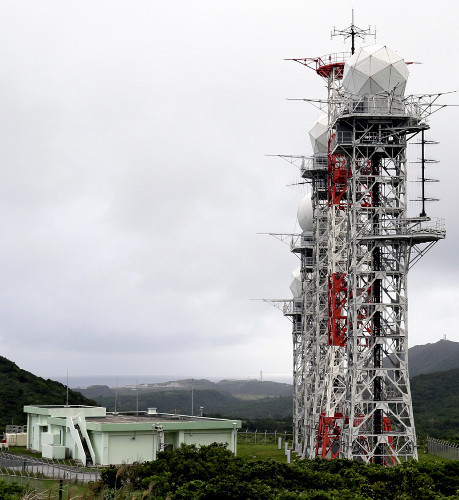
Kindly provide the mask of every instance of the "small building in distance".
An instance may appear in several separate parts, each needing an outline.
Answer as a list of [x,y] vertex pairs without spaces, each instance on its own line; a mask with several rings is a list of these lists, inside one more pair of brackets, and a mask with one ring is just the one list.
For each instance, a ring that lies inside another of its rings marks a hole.
[[38,406],[25,406],[24,411],[27,415],[27,448],[40,452],[44,458],[57,459],[70,458],[79,460],[85,465],[95,464],[102,465],[129,463],[155,460],[158,452],[167,449],[174,449],[184,444],[207,445],[215,442],[227,444],[228,449],[236,454],[237,448],[237,429],[241,427],[241,421],[161,413],[152,408],[145,412],[115,413],[107,413],[104,407],[76,405],[67,406],[63,405],[40,405]]
[[26,447],[27,437],[26,425],[21,426],[15,425],[7,425],[0,444],[0,449],[7,449],[10,447]]

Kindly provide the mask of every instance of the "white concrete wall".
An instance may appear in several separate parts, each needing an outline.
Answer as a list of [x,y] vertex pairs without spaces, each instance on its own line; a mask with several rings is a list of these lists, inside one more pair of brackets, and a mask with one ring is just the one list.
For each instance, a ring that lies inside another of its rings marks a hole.
[[76,458],[75,455],[75,444],[72,437],[70,432],[69,429],[65,428],[64,435],[64,443],[62,443],[66,446],[68,457],[69,458]]
[[115,464],[130,463],[140,461],[151,461],[153,458],[153,433],[125,432],[127,433],[117,432],[110,432],[108,436],[108,464]]
[[103,433],[96,431],[88,431],[88,435],[92,445],[95,455],[96,463],[101,464],[103,463]]
[[65,447],[60,445],[44,444],[42,446],[42,457],[45,458],[52,459],[56,459],[60,460],[65,458]]
[[45,432],[43,433],[42,434],[42,448],[44,444],[48,445],[59,445],[59,434],[54,434],[49,432]]
[[[88,430],[89,439],[94,451],[96,463],[106,465],[128,463],[155,460],[159,438],[156,430],[133,430],[133,425],[127,425],[130,430],[110,431],[102,431]],[[56,454],[62,455],[62,449],[66,450],[65,457],[76,459],[80,459],[77,447],[67,422],[60,425],[61,420],[42,414],[38,413],[28,412],[28,426],[27,443],[29,448],[39,451],[43,451],[43,446],[47,447],[45,451],[45,455]],[[208,445],[215,442],[220,443],[227,443],[229,450],[236,452],[235,433],[233,429],[211,429],[216,424],[211,424],[206,428],[206,422],[199,423],[200,427],[190,431],[190,427],[197,427],[196,423],[191,423],[186,431],[187,425],[178,425],[174,423],[169,430],[164,430],[164,444],[170,444],[174,449],[183,444]],[[95,412],[105,413],[105,409],[95,408]],[[65,411],[71,411],[66,407]],[[48,422],[53,419],[53,423]]]

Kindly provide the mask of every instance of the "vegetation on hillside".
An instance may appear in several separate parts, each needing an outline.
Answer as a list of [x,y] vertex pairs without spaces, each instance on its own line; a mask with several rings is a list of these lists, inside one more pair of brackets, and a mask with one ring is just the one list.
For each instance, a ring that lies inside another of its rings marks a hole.
[[[22,425],[26,424],[26,417],[23,411],[24,405],[44,405],[65,404],[67,391],[66,386],[58,382],[41,378],[21,369],[14,363],[6,358],[0,356],[0,430],[9,424]],[[78,392],[69,390],[69,404],[77,405],[82,404],[96,405],[95,402],[86,398]]]
[[[416,376],[411,379],[411,386],[416,429],[418,434],[451,439],[459,437],[459,386],[457,382],[459,375],[459,369]],[[194,409],[196,414],[199,406],[203,406],[205,415],[217,417],[236,418],[244,420],[244,427],[253,430],[273,432],[278,431],[291,431],[292,407],[292,400],[291,396],[254,399],[242,399],[214,390],[194,390]],[[191,391],[177,390],[165,391],[140,391],[138,397],[140,410],[145,410],[149,407],[156,407],[161,412],[191,414]],[[117,411],[131,411],[136,409],[136,394],[131,392],[127,395],[118,395]],[[115,398],[115,396],[96,397],[97,402],[113,412]]]
[[224,394],[241,398],[256,399],[266,397],[272,397],[293,396],[293,388],[292,384],[274,382],[270,381],[246,380],[222,380],[215,383],[205,379],[185,379],[160,383],[148,384],[141,384],[136,388],[132,386],[124,387],[118,387],[116,390],[106,385],[93,385],[83,388],[75,388],[85,396],[91,398],[95,398],[105,396],[115,396],[115,392],[120,396],[128,396],[138,391],[140,394],[146,392],[189,392],[192,388],[195,390],[202,390],[217,391]]
[[176,450],[160,453],[157,461],[110,468],[103,472],[101,481],[95,485],[96,498],[137,498],[178,500],[209,499],[229,500],[234,499],[292,500],[301,499],[382,499],[386,500],[397,499],[457,498],[459,483],[459,461],[427,463],[408,462],[395,467],[386,467],[345,460],[328,461],[319,459],[298,461],[289,465],[269,460],[245,460],[235,456],[221,445],[214,444],[198,448],[191,446],[183,446]]
[[[261,431],[277,432],[291,431],[292,407],[292,396],[273,396],[284,391],[291,391],[292,385],[251,380],[243,381],[221,381],[216,384],[206,380],[193,380],[194,386],[213,387],[213,389],[193,389],[194,413],[198,414],[200,406],[204,407],[204,415],[240,419],[244,421],[244,428]],[[418,435],[426,435],[454,440],[459,439],[459,368],[447,371],[420,375],[411,378],[411,386],[416,429]],[[64,404],[66,400],[66,387],[61,383],[41,378],[19,368],[15,364],[4,357],[0,357],[0,429],[11,423],[19,425],[27,423],[22,406],[33,404]],[[170,413],[191,414],[191,389],[169,389],[166,382],[162,390],[143,390],[138,392],[138,407],[141,411],[155,406],[161,412]],[[91,394],[94,399],[88,399],[79,392],[69,390],[69,404],[97,404],[107,407],[108,411],[115,411],[115,391],[105,386],[94,386],[85,390],[85,394]],[[137,406],[137,396],[136,391],[125,389],[117,398],[117,411],[134,411]],[[459,343],[442,341],[432,345],[437,349],[439,344],[446,345]],[[182,380],[181,385],[189,384],[192,380]],[[231,396],[231,391],[238,393],[239,397]]]
[[[292,414],[292,397],[273,397],[250,400],[251,399],[241,399],[213,390],[194,390],[193,395],[195,415],[200,406],[203,406],[205,415],[220,414],[230,418],[274,418],[279,419]],[[139,391],[138,396],[139,410],[145,410],[150,407],[157,407],[159,412],[168,413],[191,414],[192,399],[191,391],[174,391]],[[118,395],[117,402],[117,411],[132,411],[136,409],[137,397],[135,393],[128,395]],[[97,402],[112,412],[115,408],[115,396],[102,396],[96,398]]]
[[415,346],[409,349],[409,370],[411,378],[420,374],[426,374],[453,369],[459,369],[459,342],[455,342],[447,340],[441,340],[435,343]]
[[459,438],[459,385],[457,382],[459,378],[459,369],[450,370],[434,373],[419,375],[411,379],[411,386],[416,429],[418,434],[441,438]]

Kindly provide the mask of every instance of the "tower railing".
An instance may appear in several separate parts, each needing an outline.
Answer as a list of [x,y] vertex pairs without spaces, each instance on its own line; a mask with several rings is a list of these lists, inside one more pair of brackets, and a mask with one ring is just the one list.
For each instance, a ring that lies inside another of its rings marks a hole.
[[306,178],[310,178],[315,173],[326,173],[328,166],[328,158],[326,154],[322,155],[316,155],[312,158],[305,158],[303,163],[301,167],[301,175]]
[[334,73],[336,78],[342,78],[345,61],[352,55],[351,52],[337,52],[311,58],[291,59],[300,63],[317,72],[322,77],[328,78],[332,70]]
[[283,305],[283,314],[286,316],[292,315],[299,314],[299,315],[303,313],[303,303],[301,299],[292,299],[294,300],[286,301]]
[[352,56],[351,52],[350,52],[342,51],[344,52],[340,52],[332,53],[320,56],[317,59],[318,63],[321,66],[345,62],[345,61]]
[[398,96],[391,94],[381,95],[377,94],[351,95],[347,94],[342,96],[340,99],[333,102],[331,117],[331,123],[334,123],[338,118],[355,115],[367,115],[382,116],[386,115],[411,117],[419,120],[423,118],[425,111],[419,100],[412,96],[404,97]]
[[[312,249],[314,242],[312,234],[308,235],[300,234],[302,235],[297,235],[293,236],[291,242],[290,247],[292,252],[305,249],[307,248],[311,248]],[[312,265],[312,260],[311,263]]]
[[428,220],[420,219],[389,219],[383,220],[376,224],[371,220],[356,223],[356,234],[361,237],[366,236],[409,236],[421,234],[428,234],[440,236],[445,235],[445,219],[441,218],[432,218]]

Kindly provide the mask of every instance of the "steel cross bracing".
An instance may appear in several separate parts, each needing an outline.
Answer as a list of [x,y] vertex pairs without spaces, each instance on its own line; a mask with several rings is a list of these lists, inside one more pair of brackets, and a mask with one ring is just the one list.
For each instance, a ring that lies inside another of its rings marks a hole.
[[[289,238],[291,251],[301,258],[302,297],[291,300],[264,300],[281,310],[292,322],[293,358],[293,443],[293,450],[303,457],[305,446],[305,437],[309,432],[304,423],[309,421],[309,399],[316,393],[315,386],[316,350],[318,343],[315,333],[315,327],[314,323],[315,311],[314,305],[315,289],[314,283],[315,279],[314,235],[305,231],[301,234],[285,234],[269,233],[285,243]],[[312,181],[313,186],[317,185],[316,181]]]
[[294,382],[294,418],[293,423],[294,437],[293,448],[298,454],[303,446],[303,437],[305,433],[304,424],[306,406],[305,408],[304,394],[310,393],[310,381],[311,370],[314,366],[314,354],[315,340],[310,334],[312,330],[311,326],[313,322],[313,312],[311,308],[312,300],[314,295],[313,282],[314,259],[313,254],[313,235],[308,232],[304,232],[296,238],[292,238],[291,250],[301,257],[301,267],[302,295],[298,302],[298,306],[302,313],[301,328],[298,332],[293,344],[294,352],[294,380],[297,379],[296,386]]
[[315,155],[311,157],[278,155],[300,168],[303,178],[311,184],[313,209],[313,231],[300,234],[286,234],[268,233],[285,243],[290,240],[290,250],[301,258],[301,270],[302,292],[301,298],[289,301],[275,300],[265,300],[279,309],[292,320],[293,352],[293,411],[294,437],[293,441],[294,451],[302,458],[312,458],[316,455],[309,450],[315,450],[319,423],[323,386],[326,368],[326,357],[328,349],[327,322],[328,315],[327,308],[328,244],[327,221],[328,214],[327,183],[327,155]]
[[[293,407],[294,423],[293,427],[294,431],[294,445],[297,447],[303,433],[302,426],[304,410],[302,394],[303,394],[304,372],[304,352],[303,321],[303,299],[286,300],[282,299],[261,299],[272,305],[283,312],[283,314],[291,320],[292,324],[293,356]],[[293,242],[296,236],[288,235],[281,235],[274,235],[283,241],[282,236],[290,236],[292,239],[292,249],[294,246]]]
[[303,458],[313,458],[316,445],[320,414],[321,398],[325,376],[325,366],[327,350],[327,277],[328,257],[327,248],[328,244],[327,221],[327,193],[326,180],[327,176],[326,157],[314,155],[312,164],[309,169],[303,171],[303,177],[311,180],[312,188],[313,228],[313,258],[314,266],[312,270],[311,295],[304,297],[305,309],[311,319],[305,323],[304,335],[308,343],[307,359],[305,359],[305,378],[308,382],[304,384],[303,400],[304,404],[302,447],[298,451],[299,456]]
[[301,260],[302,295],[290,301],[271,301],[293,321],[294,418],[294,449],[301,458],[348,458],[386,465],[390,465],[417,457],[415,433],[408,372],[407,271],[440,239],[445,237],[443,221],[422,216],[407,218],[407,141],[429,128],[424,119],[444,106],[436,103],[440,94],[402,97],[394,91],[352,96],[341,87],[345,54],[335,54],[319,58],[294,60],[315,70],[327,83],[327,100],[309,100],[328,112],[328,153],[315,153],[312,157],[277,155],[298,167],[304,180],[310,184],[313,219],[312,232],[295,235],[272,234],[285,243],[290,240],[290,248]]
[[284,315],[290,317],[292,321],[293,358],[293,414],[298,417],[293,421],[294,437],[294,445],[298,447],[298,440],[302,433],[300,416],[302,415],[304,410],[301,395],[303,393],[304,373],[304,355],[303,320],[303,304],[301,299],[294,299],[290,302],[288,307],[284,307]]
[[445,233],[442,221],[425,217],[407,218],[406,141],[429,128],[424,119],[442,106],[435,103],[440,94],[400,97],[393,92],[370,95],[348,95],[341,86],[345,55],[334,55],[312,59],[295,60],[313,69],[327,81],[328,100],[312,100],[328,113],[328,153],[310,157],[278,155],[300,168],[303,177],[312,187],[313,234],[291,235],[291,250],[301,258],[302,300],[295,299],[283,313],[293,318],[294,394],[294,449],[301,458],[352,458],[374,463],[390,465],[416,457],[416,443],[407,364],[407,272]]
[[[308,374],[314,363],[312,354],[315,344],[313,339],[304,334],[312,320],[312,312],[309,306],[312,302],[313,292],[312,284],[314,264],[313,259],[313,239],[312,234],[304,233],[300,234],[267,233],[283,242],[289,244],[291,251],[301,259],[302,297],[291,300],[264,300],[282,311],[284,315],[290,319],[292,324],[293,362],[293,449],[297,452],[302,449],[303,436],[305,432],[303,428],[305,417],[304,393],[309,391],[306,386],[309,382]],[[300,168],[304,168],[304,157],[286,157],[277,155],[289,159],[294,165],[297,158],[302,159]]]
[[297,451],[302,449],[302,443],[304,416],[304,404],[305,382],[309,382],[307,375],[310,369],[314,365],[311,351],[315,345],[314,340],[304,335],[305,326],[312,321],[312,313],[309,307],[305,309],[305,305],[311,305],[313,293],[311,284],[314,266],[313,261],[313,235],[304,232],[300,234],[267,233],[285,243],[289,242],[291,251],[301,258],[302,297],[291,300],[273,299],[262,299],[266,302],[281,310],[285,316],[291,320],[292,324],[293,358],[293,449]]
[[[343,423],[343,407],[346,388],[345,379],[346,353],[345,349],[346,323],[345,309],[346,297],[346,218],[343,204],[345,200],[346,188],[346,164],[341,154],[331,154],[329,146],[326,176],[327,188],[324,219],[326,226],[325,233],[327,237],[326,246],[322,251],[327,254],[326,266],[321,271],[323,282],[317,298],[326,304],[326,319],[321,327],[324,331],[320,336],[323,354],[319,364],[322,380],[313,406],[315,446],[309,448],[307,455],[311,458],[317,456],[324,458],[336,458],[340,451],[340,442]],[[334,68],[327,72],[318,71],[319,75],[327,79],[329,129],[328,138],[329,144],[335,133],[330,118],[333,104],[340,96],[343,60],[336,59]]]
[[346,312],[347,355],[346,386],[339,456],[387,465],[417,457],[416,442],[407,363],[407,275],[412,254],[416,260],[423,250],[445,236],[443,231],[425,228],[421,220],[407,220],[406,171],[406,138],[424,127],[419,114],[410,114],[410,109],[402,102],[391,97],[377,96],[373,99],[366,99],[360,107],[353,103],[349,106],[341,105],[331,113],[336,134],[330,146],[330,154],[343,156],[347,167],[346,200],[344,207],[348,235],[345,241],[347,289]]

